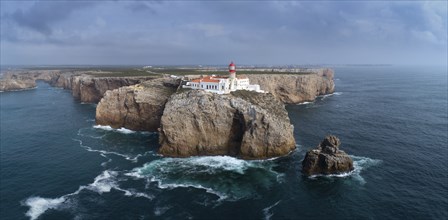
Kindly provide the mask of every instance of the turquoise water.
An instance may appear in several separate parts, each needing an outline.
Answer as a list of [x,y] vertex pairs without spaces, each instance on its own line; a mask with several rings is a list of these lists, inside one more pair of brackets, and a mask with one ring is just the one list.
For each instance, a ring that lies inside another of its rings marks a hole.
[[[448,219],[448,161],[447,68],[393,67],[358,67],[336,68],[336,93],[318,98],[314,103],[286,106],[295,129],[297,150],[285,157],[261,161],[245,161],[229,157],[163,158],[157,154],[157,134],[94,126],[95,104],[81,104],[73,99],[69,91],[51,87],[41,81],[35,90],[1,93],[1,145],[0,212],[3,219],[256,219],[296,219],[301,218],[342,219],[404,219]],[[308,178],[300,175],[301,163],[306,150],[315,147],[327,133],[338,135],[342,141],[342,149],[354,157],[356,171],[347,175]]]

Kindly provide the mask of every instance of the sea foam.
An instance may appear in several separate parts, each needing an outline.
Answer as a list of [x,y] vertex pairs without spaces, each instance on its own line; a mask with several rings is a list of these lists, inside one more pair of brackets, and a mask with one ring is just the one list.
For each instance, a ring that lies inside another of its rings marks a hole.
[[31,197],[25,200],[22,204],[30,207],[30,209],[26,212],[26,216],[30,217],[31,220],[37,219],[42,214],[49,209],[57,209],[59,205],[66,201],[66,200],[65,196],[54,199],[51,199],[39,197]]
[[145,156],[146,155],[150,153],[151,152],[147,152],[143,154],[138,154],[134,156],[124,154],[116,152],[110,151],[93,149],[90,147],[86,145],[84,145],[82,141],[78,139],[71,139],[80,143],[78,144],[83,148],[90,152],[95,152],[100,153],[101,156],[106,157],[105,155],[114,155],[122,157],[127,160],[134,162],[137,162],[139,157]]
[[[272,170],[275,163],[269,160],[257,161],[248,161],[226,156],[206,156],[202,157],[178,158],[163,158],[146,163],[143,167],[136,168],[124,175],[145,179],[150,183],[156,183],[158,188],[164,189],[185,188],[191,187],[204,190],[208,193],[218,196],[220,200],[237,200],[246,197],[257,196],[257,190],[268,189],[273,183],[281,181],[280,174]],[[259,189],[252,188],[254,184],[260,185]]]
[[30,208],[26,213],[26,216],[29,216],[31,220],[37,219],[41,215],[50,209],[61,209],[62,204],[69,203],[73,196],[79,194],[83,190],[87,190],[95,192],[101,195],[101,194],[110,192],[113,189],[123,192],[125,196],[139,197],[143,197],[151,200],[154,197],[150,195],[143,192],[139,192],[134,189],[124,189],[119,186],[118,182],[118,178],[119,172],[117,171],[105,170],[99,175],[94,179],[93,183],[86,185],[80,186],[75,192],[68,194],[62,196],[57,198],[45,198],[37,196],[30,197],[25,200],[21,204]]
[[353,178],[358,181],[362,185],[366,183],[366,182],[362,176],[360,175],[362,171],[372,166],[374,166],[378,165],[382,162],[381,160],[373,159],[367,157],[363,157],[350,155],[352,157],[354,169],[352,171],[344,173],[337,174],[321,175],[322,174],[316,175],[312,175],[308,177],[311,179],[315,179],[318,177],[334,178],[332,177],[340,178],[344,178],[349,177]]

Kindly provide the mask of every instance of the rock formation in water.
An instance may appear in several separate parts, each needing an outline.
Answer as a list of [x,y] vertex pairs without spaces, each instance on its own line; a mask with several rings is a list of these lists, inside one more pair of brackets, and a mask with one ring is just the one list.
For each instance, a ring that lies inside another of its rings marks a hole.
[[302,163],[302,173],[309,175],[315,175],[322,174],[326,175],[331,174],[337,174],[349,172],[353,170],[353,161],[350,156],[343,151],[339,150],[340,140],[335,136],[329,135],[318,145],[316,149],[312,149],[307,152],[305,157]]
[[134,130],[149,131],[155,132],[160,126],[160,122],[166,102],[170,96],[174,93],[179,85],[179,81],[171,78],[162,78],[148,81],[132,86],[127,86],[112,90],[106,91],[105,95],[98,104],[96,110],[96,123],[100,125],[108,125],[115,128],[123,127]]
[[28,79],[4,79],[0,80],[0,91],[13,91],[22,90],[31,89],[36,87],[36,84],[34,80]]
[[55,71],[47,70],[45,71],[10,71],[5,73],[0,81],[0,91],[13,91],[20,90],[31,89],[36,87],[36,80],[48,81],[58,73]]
[[228,155],[248,159],[258,159],[275,157],[285,155],[296,148],[293,133],[293,128],[283,104],[271,94],[267,94],[245,91],[239,91],[226,95],[220,95],[198,90],[192,90],[177,93],[171,96],[166,105],[163,113],[159,135],[161,147],[159,151],[162,155],[180,157],[204,155]]
[[245,75],[249,78],[251,84],[259,84],[262,90],[269,92],[286,104],[291,104],[309,101],[314,101],[317,96],[327,94],[333,93],[335,87],[333,78],[334,76],[333,70],[329,69],[320,69],[316,73],[304,74],[249,74]]

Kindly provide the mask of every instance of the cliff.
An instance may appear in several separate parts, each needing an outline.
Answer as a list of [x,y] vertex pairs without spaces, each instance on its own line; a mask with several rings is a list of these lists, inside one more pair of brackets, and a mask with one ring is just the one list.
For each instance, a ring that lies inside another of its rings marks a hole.
[[160,126],[160,120],[167,100],[176,90],[180,81],[169,78],[162,78],[144,82],[138,85],[122,87],[114,90],[106,91],[104,96],[98,104],[96,110],[96,123],[100,125],[109,125],[115,128],[125,127],[134,130],[153,131],[155,132]]
[[333,70],[329,69],[320,69],[318,72],[309,74],[249,74],[245,75],[249,78],[251,84],[259,84],[262,90],[269,92],[286,104],[291,104],[315,100],[316,96],[333,93],[335,87],[333,78],[334,76]]
[[257,159],[275,157],[285,155],[295,148],[295,141],[293,135],[293,128],[283,104],[271,94],[266,94],[244,91],[234,92],[228,95],[221,95],[195,90],[175,94],[167,101],[161,120],[159,135],[161,146],[158,153],[168,156],[183,157],[201,155],[229,155],[249,159]]
[[36,87],[36,84],[34,80],[26,79],[28,80],[22,79],[4,79],[0,80],[0,91],[13,91],[20,90],[31,89]]
[[106,91],[116,89],[124,86],[128,86],[137,84],[147,80],[154,79],[154,76],[136,77],[97,77],[85,74],[81,72],[72,72],[70,73],[63,73],[53,78],[50,84],[59,87],[72,90],[72,94],[74,98],[78,99],[82,102],[92,103],[96,103],[100,101]]
[[49,81],[56,75],[57,75],[57,71],[44,70],[46,71],[10,71],[5,73],[0,81],[0,91],[12,91],[28,89],[35,88],[36,86],[36,80],[40,80]]

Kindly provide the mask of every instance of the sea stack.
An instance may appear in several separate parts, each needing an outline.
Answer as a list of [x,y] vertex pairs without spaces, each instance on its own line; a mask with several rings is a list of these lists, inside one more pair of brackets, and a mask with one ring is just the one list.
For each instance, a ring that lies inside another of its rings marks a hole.
[[302,173],[306,175],[320,175],[336,174],[345,173],[349,172],[353,170],[353,161],[350,156],[340,149],[339,151],[340,139],[333,135],[328,135],[316,148],[308,151],[302,163]]

